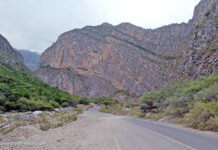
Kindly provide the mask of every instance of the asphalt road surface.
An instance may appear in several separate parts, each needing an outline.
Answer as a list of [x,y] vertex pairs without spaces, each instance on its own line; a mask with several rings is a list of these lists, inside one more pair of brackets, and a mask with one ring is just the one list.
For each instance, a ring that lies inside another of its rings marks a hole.
[[[95,141],[93,145],[85,148],[98,149],[102,149],[131,150],[218,150],[218,136],[214,134],[206,132],[202,132],[191,129],[184,128],[166,124],[133,118],[134,117],[116,116],[112,115],[98,112],[99,107],[95,107],[87,112],[85,112],[84,116],[99,119],[99,126],[97,124],[97,128],[92,130],[94,133],[90,132],[90,133],[84,141],[85,141],[91,145],[88,141]],[[105,120],[101,122],[100,120]],[[96,142],[96,138],[98,139]]]

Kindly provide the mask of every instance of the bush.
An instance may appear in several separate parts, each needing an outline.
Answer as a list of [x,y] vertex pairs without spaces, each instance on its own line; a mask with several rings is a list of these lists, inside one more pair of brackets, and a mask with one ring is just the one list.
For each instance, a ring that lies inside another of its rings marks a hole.
[[90,104],[90,100],[88,98],[84,98],[84,97],[80,99],[79,104],[89,105]]
[[141,100],[140,102],[141,104],[141,108],[143,111],[144,112],[148,112],[154,109],[156,109],[160,107],[160,102],[162,95],[162,93],[158,91],[151,91],[153,92],[149,92],[146,94],[144,96]]
[[218,116],[214,116],[216,117],[211,117],[206,123],[205,129],[208,130],[218,132]]
[[151,112],[155,112],[153,118],[158,118],[163,115],[158,115],[163,113],[180,117],[176,119],[184,120],[182,122],[190,124],[192,127],[197,128],[201,130],[217,130],[217,124],[218,104],[217,106],[218,100],[218,73],[214,74],[209,77],[203,77],[198,80],[187,80],[176,82],[171,83],[166,87],[158,91],[152,91],[145,94],[142,98],[140,102],[141,109],[144,113]]
[[212,101],[216,101],[218,96],[218,90],[217,92],[218,86],[218,73],[208,77],[203,77],[202,79],[194,81],[195,80],[188,80],[177,82],[172,83],[170,84],[165,88],[159,91],[152,91],[145,94],[140,101],[141,107],[144,111],[145,112],[149,111],[153,109],[161,110],[166,108],[175,107],[183,107],[192,108],[193,104],[197,101],[201,101],[205,102]]
[[91,99],[91,102],[98,104],[110,105],[118,103],[116,100],[110,98],[102,97],[98,97],[100,98],[95,98]]
[[65,102],[60,105],[65,108],[66,107],[69,105],[67,102]]
[[109,113],[116,115],[126,115],[127,113],[127,112],[122,110],[123,106],[120,104],[116,104],[112,105],[107,105],[101,106],[103,107],[99,110],[102,112]]
[[209,124],[211,129],[211,126],[216,126],[217,120],[216,114],[218,113],[218,102],[211,102],[207,103],[197,102],[194,106],[194,108],[193,108],[188,116],[190,118],[187,118],[188,122],[191,123],[192,127],[197,128],[203,130],[207,128],[207,124],[208,126]]
[[206,88],[200,91],[194,95],[194,100],[197,101],[208,102],[213,101],[217,101],[218,99],[218,89],[217,91],[218,87],[218,83],[217,83],[213,85],[208,87],[209,88]]

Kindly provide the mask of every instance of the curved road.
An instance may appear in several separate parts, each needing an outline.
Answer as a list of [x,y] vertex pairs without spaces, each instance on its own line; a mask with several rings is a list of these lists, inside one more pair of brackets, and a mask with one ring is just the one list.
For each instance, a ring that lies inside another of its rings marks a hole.
[[98,112],[99,107],[95,107],[85,112],[83,115],[84,118],[92,118],[98,120],[98,122],[94,127],[90,128],[87,135],[80,144],[80,149],[99,150],[218,150],[218,136],[211,133],[207,133],[175,126],[176,125],[171,125],[154,122],[145,120],[137,119],[132,117],[120,116],[116,116],[108,114]]
[[[75,150],[218,150],[218,136],[208,132],[202,132],[191,129],[184,128],[173,125],[164,124],[125,116],[118,116],[102,113],[97,110],[101,107],[94,107],[80,115],[79,119],[64,126],[46,131],[42,131],[34,126],[24,126],[16,129],[4,137],[0,143],[0,150]],[[15,145],[13,143],[20,142],[20,141],[26,143],[37,143],[31,146],[23,144]],[[10,146],[6,144],[12,142],[13,145]],[[43,144],[36,144],[38,143],[45,143]]]

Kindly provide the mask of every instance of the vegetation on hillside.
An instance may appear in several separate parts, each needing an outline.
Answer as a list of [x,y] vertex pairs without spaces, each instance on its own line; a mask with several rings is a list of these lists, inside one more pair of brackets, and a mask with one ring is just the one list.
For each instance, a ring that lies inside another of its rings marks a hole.
[[179,82],[175,82],[170,84],[165,88],[161,90],[157,91],[153,91],[146,93],[140,101],[141,109],[145,113],[151,112],[153,114],[153,118],[159,119],[166,115],[172,115],[180,119],[180,121],[193,127],[203,130],[209,130],[218,131],[218,73],[217,73],[209,77],[202,77],[202,79],[196,80],[187,80]]
[[19,70],[28,74],[30,74],[31,73],[29,69],[23,64],[21,59],[20,56],[15,53],[8,53],[0,49],[0,64],[1,64],[8,67],[10,69]]
[[2,112],[13,110],[23,111],[44,110],[52,110],[55,108],[61,107],[74,106],[79,103],[79,104],[83,104],[87,105],[91,102],[98,104],[103,104],[108,105],[117,103],[117,101],[113,99],[103,97],[99,98],[94,98],[92,99],[69,94],[69,93],[65,92],[53,87],[51,87],[47,84],[44,83],[37,78],[30,74],[27,74],[17,70],[12,66],[4,63],[0,63],[0,111],[4,111]]
[[4,64],[0,64],[0,110],[2,111],[17,110],[21,111],[38,110],[51,110],[57,107],[75,106],[74,105],[81,99],[79,96],[71,95],[69,93],[61,91],[56,88],[51,87],[48,85],[44,83],[35,77],[16,70],[11,66],[9,65]]

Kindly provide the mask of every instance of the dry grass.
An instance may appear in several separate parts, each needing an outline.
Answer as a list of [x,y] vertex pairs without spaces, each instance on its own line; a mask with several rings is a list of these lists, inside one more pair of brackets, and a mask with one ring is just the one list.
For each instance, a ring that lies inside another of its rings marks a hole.
[[[140,117],[142,116],[142,113],[139,107],[132,105],[125,105],[119,104],[116,104],[112,105],[103,105],[101,109],[98,111],[108,113],[116,115],[128,115]],[[121,110],[124,108],[128,108],[131,110],[127,111]]]
[[86,108],[86,110],[88,110],[94,107],[94,105],[93,104],[89,104]]
[[60,113],[57,113],[51,116],[48,115],[44,115],[43,113],[41,120],[39,121],[40,123],[40,128],[42,131],[46,131],[52,128],[56,128],[61,127],[67,124],[77,120],[77,117],[78,113],[69,113],[64,112]]

